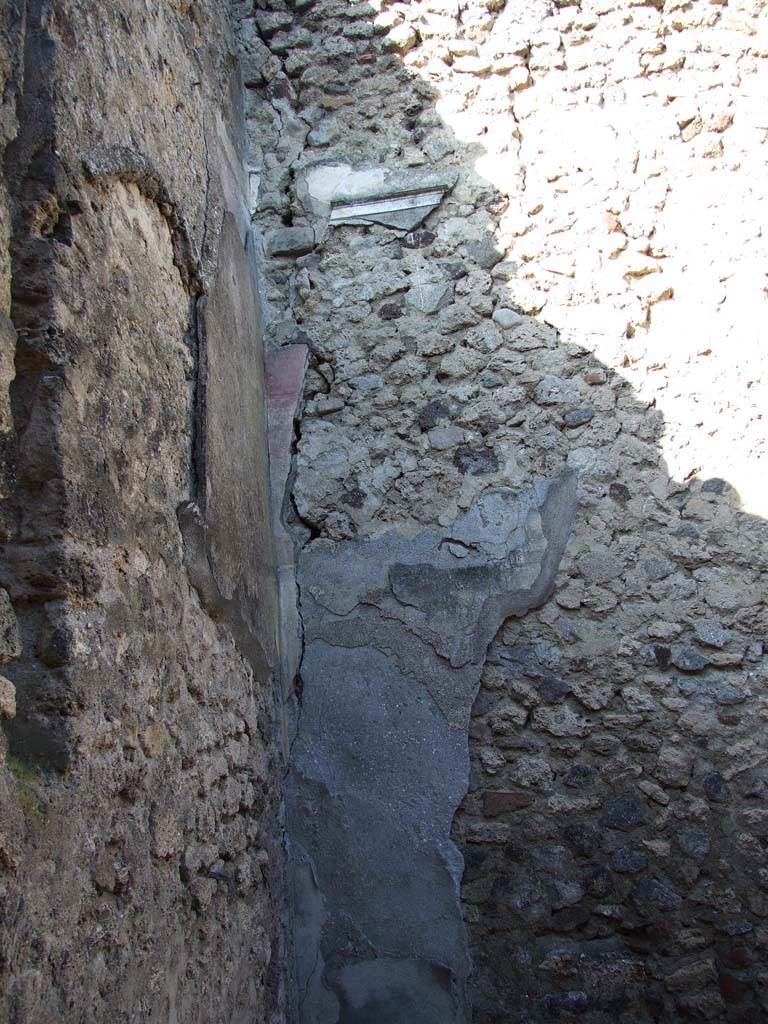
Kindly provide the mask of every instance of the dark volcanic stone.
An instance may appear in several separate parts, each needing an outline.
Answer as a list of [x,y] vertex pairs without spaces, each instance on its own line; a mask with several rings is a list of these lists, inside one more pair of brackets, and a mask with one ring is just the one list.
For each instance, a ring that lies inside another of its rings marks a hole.
[[494,451],[484,446],[475,447],[468,445],[460,445],[454,453],[453,462],[462,475],[480,476],[497,471],[499,467],[498,457]]
[[704,777],[702,784],[706,797],[711,801],[717,803],[724,803],[730,801],[730,790],[723,776],[717,772],[713,772]]
[[558,931],[567,932],[577,929],[585,925],[589,920],[590,916],[590,912],[588,908],[582,904],[577,905],[568,906],[554,912],[552,916],[553,929]]
[[589,422],[594,418],[594,410],[586,408],[571,410],[564,415],[564,424],[566,428],[575,428],[584,425]]
[[625,485],[618,483],[611,483],[609,487],[609,494],[611,498],[621,504],[624,504],[630,500],[631,493]]
[[562,780],[565,785],[574,788],[581,788],[592,784],[595,780],[597,773],[593,767],[587,765],[577,764],[571,767],[565,774]]
[[573,823],[563,829],[562,836],[578,856],[589,857],[593,856],[595,852],[599,850],[602,844],[602,835],[599,829],[592,825],[579,823]]
[[535,868],[545,879],[568,879],[572,877],[575,867],[572,853],[567,847],[555,844],[548,844],[534,847],[530,850],[530,859]]
[[423,229],[410,232],[403,238],[402,243],[406,248],[413,249],[423,248],[432,244],[437,236],[434,233],[428,230]]
[[689,857],[698,863],[702,863],[705,860],[710,848],[710,838],[708,834],[702,830],[694,828],[685,828],[679,830],[675,835],[676,842],[682,851]]
[[638,800],[629,796],[618,795],[608,799],[604,805],[600,821],[605,827],[622,831],[631,831],[644,823],[646,816],[646,807]]
[[589,1009],[591,1001],[587,993],[581,990],[573,990],[559,993],[545,995],[543,1001],[544,1008],[548,1016],[553,1019],[559,1019],[563,1014],[570,1015],[585,1013]]
[[669,647],[662,645],[654,645],[653,650],[656,662],[660,668],[664,669],[670,666],[672,657],[672,653]]
[[651,752],[656,752],[662,744],[662,738],[641,730],[634,732],[630,732],[625,735],[624,741],[627,749],[646,753]]
[[603,866],[597,866],[590,871],[584,876],[583,883],[587,893],[593,897],[602,899],[608,896],[613,890],[613,883],[609,870]]
[[433,400],[423,407],[418,414],[417,418],[420,428],[424,431],[429,430],[436,426],[440,421],[450,418],[450,410],[448,405],[444,402],[440,400]]
[[607,734],[604,734],[590,737],[586,745],[587,749],[596,754],[602,757],[610,756],[616,753],[621,744],[617,737]]
[[654,558],[645,559],[642,564],[646,577],[652,581],[657,582],[669,576],[672,571],[673,567],[666,559]]
[[472,844],[468,844],[462,848],[462,852],[464,859],[464,868],[463,881],[468,882],[474,880],[482,876],[484,872],[487,855],[485,851]]
[[391,303],[385,303],[379,308],[378,313],[379,317],[383,320],[391,320],[399,318],[403,316],[403,310],[401,304]]
[[749,983],[743,978],[721,969],[718,973],[718,981],[720,992],[724,1000],[730,1003],[737,1002],[741,1002],[744,997],[749,990]]
[[751,933],[754,929],[753,923],[745,918],[733,918],[725,921],[719,926],[719,930],[732,937]]
[[514,843],[508,843],[503,850],[503,855],[506,860],[514,864],[523,864],[526,860],[526,850],[518,844]]
[[545,672],[537,683],[539,695],[545,703],[552,704],[561,702],[571,691],[571,686],[565,681]]
[[48,667],[59,667],[65,665],[70,657],[74,641],[74,637],[70,629],[64,626],[56,626],[48,635],[44,636],[39,653],[41,659]]
[[367,496],[365,492],[359,488],[353,488],[343,492],[340,498],[340,501],[350,507],[358,509],[362,507]]
[[629,848],[623,847],[612,851],[610,864],[612,869],[618,873],[625,874],[635,874],[641,872],[647,868],[649,863],[648,857],[640,851],[633,850]]
[[721,705],[728,706],[739,704],[744,702],[748,696],[746,691],[728,683],[721,683],[712,689],[712,695],[717,703]]
[[742,970],[750,966],[754,959],[754,953],[749,947],[742,942],[721,941],[717,944],[716,948],[719,959],[727,968],[738,970]]
[[668,913],[678,908],[682,903],[682,898],[670,885],[653,878],[642,878],[634,886],[631,893],[632,900],[639,914],[644,917],[649,918],[656,913]]
[[711,478],[703,482],[701,490],[704,492],[722,494],[728,485],[724,479],[718,478]]
[[449,280],[458,280],[466,276],[467,276],[467,270],[463,263],[458,261],[447,261],[440,264],[441,268],[447,276]]

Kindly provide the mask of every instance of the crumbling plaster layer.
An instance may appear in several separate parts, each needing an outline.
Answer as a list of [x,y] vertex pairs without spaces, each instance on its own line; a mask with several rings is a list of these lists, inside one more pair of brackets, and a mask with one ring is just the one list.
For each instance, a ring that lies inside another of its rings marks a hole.
[[340,555],[383,535],[445,530],[486,490],[527,488],[570,467],[578,472],[578,512],[551,603],[505,625],[492,643],[470,727],[471,783],[452,833],[465,856],[463,903],[474,967],[471,989],[476,1023],[544,1021],[576,1013],[587,1023],[692,1019],[752,1022],[768,1012],[762,961],[768,944],[765,862],[765,513],[756,484],[765,481],[762,405],[765,306],[764,125],[758,99],[766,61],[764,4],[486,2],[350,3],[268,0],[245,17],[242,36],[253,178],[261,180],[253,214],[265,237],[288,228],[304,239],[313,219],[293,185],[317,163],[459,174],[455,186],[415,232],[342,226],[267,262],[268,335],[274,345],[308,344],[311,351],[288,516],[306,560],[317,546],[335,542]]
[[240,82],[224,3],[54,3],[32,0],[2,8],[5,173],[0,201],[3,354],[3,623],[0,756],[0,1019],[15,1024],[135,1021],[194,1022],[273,1020],[280,1012],[279,849],[276,842],[278,763],[273,738],[270,666],[275,660],[275,601],[268,504],[259,317],[243,164]]

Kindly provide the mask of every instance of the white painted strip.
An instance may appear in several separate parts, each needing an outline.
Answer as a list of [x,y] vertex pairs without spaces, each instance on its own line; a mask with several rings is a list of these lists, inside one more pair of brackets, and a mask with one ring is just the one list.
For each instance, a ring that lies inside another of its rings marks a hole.
[[384,213],[389,213],[438,205],[444,194],[444,190],[440,189],[426,192],[379,198],[358,202],[341,204],[332,206],[330,218],[330,223],[353,218],[359,218],[364,219],[369,216]]

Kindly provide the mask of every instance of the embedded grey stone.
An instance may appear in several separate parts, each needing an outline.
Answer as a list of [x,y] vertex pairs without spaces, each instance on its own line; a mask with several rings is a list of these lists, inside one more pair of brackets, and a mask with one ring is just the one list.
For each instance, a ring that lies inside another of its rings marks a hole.
[[321,147],[327,146],[338,138],[338,132],[328,124],[321,124],[310,130],[307,136],[307,142],[310,146]]
[[464,441],[465,436],[465,432],[462,428],[452,425],[437,427],[429,431],[427,435],[430,442],[431,447],[437,450],[449,450]]
[[573,881],[561,881],[556,879],[549,882],[547,886],[548,893],[551,905],[556,910],[577,904],[585,897],[585,889],[579,882]]
[[498,262],[494,265],[491,272],[492,276],[495,280],[501,280],[508,281],[514,278],[517,274],[520,265],[515,261],[510,260]]
[[505,378],[493,372],[488,372],[482,376],[480,383],[484,387],[490,389],[500,388],[504,386],[506,382]]
[[578,389],[572,380],[564,379],[547,373],[537,385],[535,391],[535,399],[538,404],[549,405],[578,400]]
[[437,425],[441,420],[448,419],[451,415],[451,409],[447,403],[441,400],[437,399],[430,402],[421,409],[418,414],[418,423],[422,430],[426,431]]
[[701,490],[706,493],[712,493],[720,495],[729,487],[728,482],[720,478],[710,478],[703,482]]
[[492,238],[485,237],[475,242],[467,243],[465,247],[467,252],[478,265],[482,268],[488,270],[492,268],[499,263],[501,256]]
[[573,873],[575,869],[573,854],[564,846],[552,844],[532,847],[530,851],[531,862],[537,870],[541,872],[546,878],[568,879]]
[[717,620],[711,619],[699,620],[695,625],[695,630],[697,637],[702,644],[721,649],[725,646],[731,637],[731,632],[723,627]]
[[716,683],[712,689],[712,695],[717,703],[726,706],[739,704],[744,702],[748,696],[748,692],[743,689],[728,683]]
[[730,936],[745,935],[751,933],[754,929],[754,924],[745,918],[733,918],[725,921],[719,926],[720,930]]
[[652,581],[657,582],[666,578],[670,575],[674,568],[672,564],[664,558],[652,557],[643,561],[642,566],[647,578]]
[[312,227],[289,227],[272,232],[266,239],[266,251],[268,256],[298,256],[311,252],[316,243],[315,234]]
[[705,668],[709,664],[708,659],[704,657],[693,647],[684,645],[676,646],[671,649],[671,661],[674,666],[685,672],[698,672]]
[[584,579],[591,583],[602,584],[609,582],[620,575],[624,568],[623,561],[606,548],[597,546],[592,550],[586,553],[578,559],[578,568]]
[[406,296],[406,304],[419,311],[427,314],[436,312],[451,302],[453,297],[453,285],[447,282],[438,283],[416,283],[409,290]]
[[352,378],[349,382],[351,385],[359,390],[364,391],[378,390],[384,386],[383,378],[377,374],[367,374]]
[[500,307],[493,311],[492,318],[496,324],[503,329],[511,329],[518,326],[524,322],[525,317],[510,308]]

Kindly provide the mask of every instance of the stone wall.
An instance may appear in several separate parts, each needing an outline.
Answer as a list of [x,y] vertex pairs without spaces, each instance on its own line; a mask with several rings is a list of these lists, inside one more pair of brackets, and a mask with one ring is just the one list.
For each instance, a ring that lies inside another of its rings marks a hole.
[[0,197],[0,284],[2,351],[3,602],[0,761],[0,1018],[10,1024],[113,1021],[267,1021],[280,1012],[280,867],[271,667],[275,666],[276,600],[269,511],[259,308],[243,161],[241,88],[227,6],[219,2],[108,3],[27,1],[2,6],[2,47],[4,180]]
[[[767,1011],[763,960],[766,946],[765,619],[764,350],[758,344],[765,318],[765,120],[759,98],[768,47],[763,3],[470,2],[364,3],[268,0],[242,22],[254,218],[264,239],[268,341],[274,348],[307,347],[309,362],[284,520],[296,541],[305,651],[296,681],[297,730],[288,792],[294,868],[299,1020],[309,1022],[410,1020],[549,1021],[757,1020]],[[562,496],[555,531],[547,531],[546,495]]]

